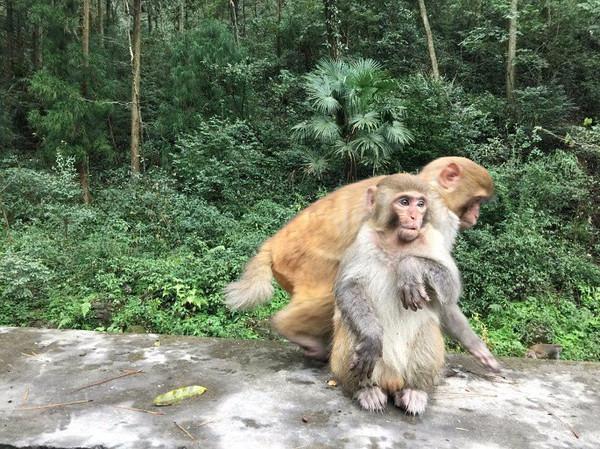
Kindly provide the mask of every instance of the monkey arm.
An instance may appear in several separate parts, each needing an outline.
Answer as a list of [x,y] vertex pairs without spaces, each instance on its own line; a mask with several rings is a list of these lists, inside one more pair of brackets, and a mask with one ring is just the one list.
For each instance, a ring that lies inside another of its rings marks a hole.
[[425,288],[425,272],[427,268],[425,265],[427,260],[422,258],[409,256],[400,260],[397,267],[397,286],[400,299],[405,309],[411,309],[415,311],[423,308],[426,303],[430,300]]
[[440,310],[440,316],[444,331],[451,337],[457,341],[475,357],[481,363],[487,368],[493,371],[499,371],[500,365],[484,343],[471,328],[468,321],[456,303],[442,304]]
[[342,320],[356,337],[357,341],[349,368],[354,371],[360,381],[364,381],[371,376],[377,360],[383,356],[383,329],[377,318],[376,314],[359,281],[354,279],[343,279],[336,284],[335,291],[336,304],[340,312]]
[[458,301],[461,290],[460,278],[455,264],[452,259],[443,264],[435,260],[416,256],[410,256],[402,259],[399,263],[397,269],[398,288],[401,301],[405,309],[410,308],[415,311],[422,308],[425,304],[431,300],[427,293],[426,286],[432,291],[440,304],[454,304]]

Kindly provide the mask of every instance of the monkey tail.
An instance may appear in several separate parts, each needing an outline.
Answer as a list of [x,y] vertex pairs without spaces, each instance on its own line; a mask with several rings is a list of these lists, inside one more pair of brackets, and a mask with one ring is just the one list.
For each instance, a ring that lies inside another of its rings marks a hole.
[[233,310],[243,310],[250,309],[266,302],[273,295],[274,289],[272,283],[273,276],[271,268],[272,260],[272,256],[269,241],[263,245],[259,251],[247,264],[241,278],[237,281],[230,283],[225,289],[225,302],[228,307]]

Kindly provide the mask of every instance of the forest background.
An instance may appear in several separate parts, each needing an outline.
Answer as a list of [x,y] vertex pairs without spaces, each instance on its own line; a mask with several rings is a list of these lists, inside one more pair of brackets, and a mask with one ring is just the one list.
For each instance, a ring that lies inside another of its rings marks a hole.
[[455,253],[465,284],[461,305],[474,327],[498,355],[522,355],[528,345],[539,342],[561,343],[567,359],[600,360],[600,194],[600,0],[393,0],[338,1],[334,0],[1,0],[0,11],[3,71],[0,84],[0,325],[24,325],[247,338],[271,338],[267,318],[286,303],[286,294],[278,289],[273,303],[251,313],[231,313],[222,304],[222,287],[235,278],[262,241],[308,204],[344,183],[382,173],[413,172],[437,156],[467,156],[488,168],[496,181],[497,197],[483,208],[479,225],[461,235]]

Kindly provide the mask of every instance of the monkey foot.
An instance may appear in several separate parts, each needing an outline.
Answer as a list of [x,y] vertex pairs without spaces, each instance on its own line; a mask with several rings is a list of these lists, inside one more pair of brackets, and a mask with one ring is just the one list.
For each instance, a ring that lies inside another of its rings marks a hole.
[[324,347],[318,346],[308,348],[304,347],[304,356],[318,361],[325,362],[329,362],[329,353]]
[[312,336],[293,334],[282,334],[292,342],[297,344],[302,348],[305,357],[323,362],[328,362],[330,355],[326,345],[321,342],[322,341]]
[[398,407],[404,409],[407,414],[416,415],[422,414],[425,410],[427,404],[428,396],[426,392],[420,390],[416,390],[408,388],[394,393],[394,404]]
[[361,407],[368,411],[375,412],[383,411],[387,402],[387,396],[380,387],[374,386],[370,387],[365,387],[361,389],[357,392],[356,397]]

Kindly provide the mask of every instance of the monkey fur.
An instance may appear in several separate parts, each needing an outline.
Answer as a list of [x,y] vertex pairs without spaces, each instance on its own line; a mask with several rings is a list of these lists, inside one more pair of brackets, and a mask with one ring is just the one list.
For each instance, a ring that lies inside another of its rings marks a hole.
[[562,346],[557,344],[551,344],[539,343],[531,346],[527,351],[525,355],[526,358],[541,359],[549,359],[560,360],[560,354],[562,350]]
[[[439,378],[444,362],[444,343],[440,327],[444,308],[456,306],[461,290],[459,273],[450,252],[459,224],[458,218],[436,200],[429,202],[425,224],[418,239],[403,246],[399,254],[387,252],[375,243],[376,228],[372,220],[363,224],[354,243],[348,250],[341,263],[335,287],[336,303],[333,344],[330,363],[332,371],[345,391],[355,396],[362,407],[368,410],[381,410],[386,404],[388,395],[392,396],[395,404],[413,415],[423,413],[427,399],[427,391],[431,390]],[[403,286],[424,283],[432,301],[416,312],[400,306],[398,299]],[[393,175],[401,181],[396,188],[402,192],[402,183],[411,180],[409,175]],[[427,184],[420,186],[419,192],[427,192]],[[433,224],[446,231],[444,236]],[[414,185],[410,183],[408,190],[414,190]]]
[[[273,295],[272,277],[291,295],[290,303],[273,317],[273,325],[280,334],[301,346],[307,356],[327,360],[331,340],[334,309],[333,286],[340,262],[346,249],[351,245],[368,213],[364,199],[368,188],[376,185],[386,176],[379,176],[345,186],[317,201],[305,209],[262,245],[256,256],[250,262],[239,280],[230,284],[225,290],[227,306],[235,310],[252,308],[267,301]],[[471,201],[490,197],[493,193],[493,182],[487,170],[468,159],[456,157],[445,157],[431,161],[417,176],[431,185],[448,208],[461,218],[461,226],[469,227],[476,219],[463,219]]]

